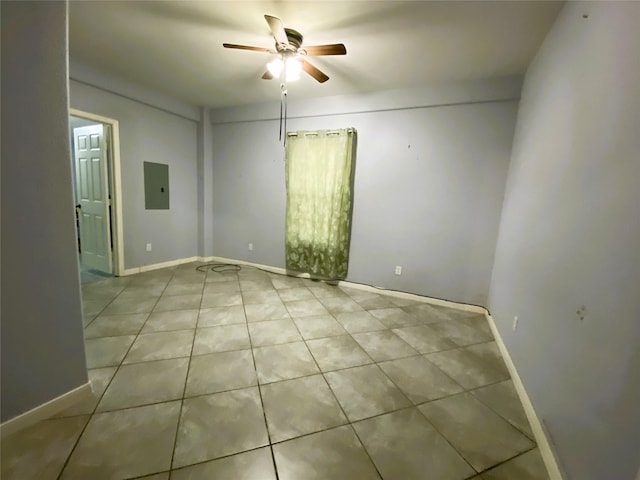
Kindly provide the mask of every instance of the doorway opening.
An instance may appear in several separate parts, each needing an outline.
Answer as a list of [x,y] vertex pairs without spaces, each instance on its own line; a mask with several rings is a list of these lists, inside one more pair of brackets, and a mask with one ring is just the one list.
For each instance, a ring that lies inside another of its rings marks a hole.
[[69,124],[70,128],[71,158],[73,178],[78,250],[81,278],[83,282],[110,276],[120,276],[124,271],[121,180],[119,145],[119,125],[117,120],[70,108]]

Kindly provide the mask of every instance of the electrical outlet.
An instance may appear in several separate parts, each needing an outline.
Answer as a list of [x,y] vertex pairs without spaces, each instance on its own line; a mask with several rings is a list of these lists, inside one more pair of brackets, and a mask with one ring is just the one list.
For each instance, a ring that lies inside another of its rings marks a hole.
[[513,325],[513,331],[516,331],[518,324],[518,316],[514,316]]
[[396,266],[395,269],[395,275],[400,276],[402,273],[402,267],[400,266]]
[[146,250],[147,252],[151,252],[152,250],[152,245],[151,243],[147,243],[146,246]]
[[248,245],[248,249],[249,251],[253,251],[253,243],[249,243]]

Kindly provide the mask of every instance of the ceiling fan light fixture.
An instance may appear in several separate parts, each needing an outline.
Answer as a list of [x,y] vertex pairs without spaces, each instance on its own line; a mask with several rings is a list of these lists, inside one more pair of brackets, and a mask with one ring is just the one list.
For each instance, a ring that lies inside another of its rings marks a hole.
[[285,77],[287,82],[299,80],[302,70],[302,65],[300,61],[294,58],[290,57],[285,60],[284,62],[282,58],[277,58],[267,64],[268,71],[276,78],[280,77],[283,67],[285,68]]

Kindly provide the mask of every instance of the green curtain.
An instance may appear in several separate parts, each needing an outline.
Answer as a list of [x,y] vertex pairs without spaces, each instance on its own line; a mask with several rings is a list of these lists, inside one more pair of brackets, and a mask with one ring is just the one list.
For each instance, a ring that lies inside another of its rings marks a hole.
[[355,129],[342,129],[335,131],[301,132],[288,136],[286,148],[286,182],[287,196],[286,219],[286,268],[296,272],[306,272],[316,276],[331,279],[346,278],[348,266],[355,158]]

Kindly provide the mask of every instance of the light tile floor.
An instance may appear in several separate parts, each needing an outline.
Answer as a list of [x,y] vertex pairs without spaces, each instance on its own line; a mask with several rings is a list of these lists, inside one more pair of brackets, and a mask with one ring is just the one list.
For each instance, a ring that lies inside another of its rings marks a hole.
[[267,273],[251,268],[222,273],[196,271],[196,263],[122,278],[95,279],[83,285],[87,362],[95,396],[2,442],[2,479],[120,479],[143,478],[150,480],[243,479],[270,480],[343,479],[540,480],[548,478],[524,412],[484,316],[383,295]]

